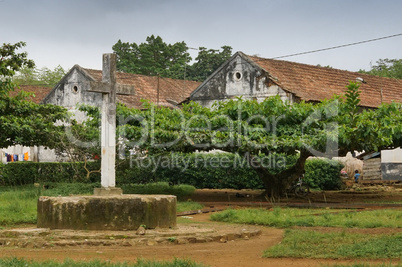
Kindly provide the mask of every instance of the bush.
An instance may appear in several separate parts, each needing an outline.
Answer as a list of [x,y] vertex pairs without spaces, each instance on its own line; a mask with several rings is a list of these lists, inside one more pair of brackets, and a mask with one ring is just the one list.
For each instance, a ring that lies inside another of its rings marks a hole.
[[183,199],[187,196],[191,195],[195,191],[195,187],[190,185],[180,184],[182,185],[175,185],[171,186],[166,182],[157,182],[159,183],[137,184],[130,184],[122,185],[122,189],[125,194],[160,194],[175,195],[179,199]]
[[342,181],[340,175],[341,169],[345,166],[341,162],[334,160],[323,159],[319,159],[315,158],[316,159],[310,159],[306,161],[305,168],[305,182],[312,188],[324,190],[336,190],[340,189],[342,185]]
[[263,184],[253,169],[242,164],[234,154],[222,153],[194,153],[190,154],[172,153],[173,154],[151,155],[144,159],[133,160],[131,168],[125,168],[116,175],[117,183],[121,184],[128,183],[137,183],[139,184],[153,182],[167,182],[170,184],[188,184],[200,188],[212,188],[216,189],[229,188],[238,189],[247,188],[258,189],[263,188]]
[[[224,189],[222,188],[239,189],[263,189],[264,185],[254,170],[248,163],[246,159],[238,155],[229,153],[173,153],[169,154],[151,155],[144,159],[133,160],[130,165],[130,159],[124,160],[118,160],[116,166],[116,183],[118,186],[134,184],[143,184],[159,182],[165,182],[171,185],[187,184],[199,188]],[[84,163],[49,163],[27,162],[14,162],[2,166],[0,163],[0,182],[4,185],[20,185],[38,183],[47,183],[60,182],[65,183],[80,182],[87,183],[100,182],[100,173],[91,173],[89,181],[86,177],[87,173],[84,167]],[[278,162],[275,158],[284,159],[278,155],[266,158],[270,163],[270,171],[274,173],[279,171],[281,168],[275,168]],[[87,166],[89,170],[98,170],[100,162],[88,162]],[[286,158],[286,169],[296,162],[296,156]]]
[[[84,182],[88,182],[100,181],[100,174],[98,173],[91,174],[90,181],[87,181],[86,177],[87,173],[84,167],[84,163],[52,162],[13,162],[4,165],[0,164],[0,182],[4,185],[20,185],[37,183],[60,182],[73,182],[77,181]],[[93,170],[99,169],[99,162],[88,162],[87,167],[88,169]]]

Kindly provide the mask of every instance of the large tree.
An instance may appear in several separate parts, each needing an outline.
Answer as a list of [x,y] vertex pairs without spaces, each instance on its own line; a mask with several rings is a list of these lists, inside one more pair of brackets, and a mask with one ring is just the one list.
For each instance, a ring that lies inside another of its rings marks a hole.
[[229,46],[223,46],[221,51],[214,49],[208,49],[200,46],[198,55],[191,66],[190,63],[192,59],[189,53],[189,48],[185,42],[177,42],[173,44],[168,44],[164,42],[160,36],[152,35],[146,38],[146,42],[139,44],[119,41],[113,46],[113,50],[117,55],[118,59],[117,64],[117,69],[124,72],[156,76],[159,75],[163,77],[178,79],[184,79],[202,81],[231,56],[232,48]]
[[361,70],[358,72],[384,77],[394,78],[398,79],[402,79],[402,59],[380,59],[375,63],[377,64],[372,65],[370,70],[369,71]]
[[189,67],[188,73],[188,77],[189,77],[193,80],[199,81],[203,81],[216,70],[225,62],[231,57],[232,53],[232,48],[229,46],[222,46],[222,51],[214,49],[208,49],[204,47],[200,47],[199,50],[198,55],[195,59],[195,63]]
[[[402,142],[402,115],[400,103],[384,104],[375,110],[359,111],[359,84],[350,83],[346,97],[339,97],[316,104],[306,103],[285,103],[278,97],[268,98],[260,103],[253,101],[238,99],[219,103],[211,110],[192,102],[179,109],[173,109],[158,107],[148,103],[144,105],[145,110],[137,110],[120,107],[118,112],[120,120],[125,122],[118,129],[130,142],[126,145],[138,147],[149,153],[161,153],[173,151],[188,152],[217,149],[238,154],[254,168],[264,184],[268,193],[275,197],[280,197],[288,186],[303,173],[305,161],[309,156],[325,156],[329,157],[345,155],[349,151],[377,151],[384,148],[401,146]],[[274,157],[279,155],[281,161],[292,155],[298,158],[295,165],[283,169],[278,173],[269,172],[273,164],[279,164]]]
[[117,54],[118,60],[117,65],[117,69],[124,72],[148,75],[155,76],[159,75],[163,77],[167,77],[179,79],[183,79],[186,66],[191,60],[191,59],[187,46],[184,42],[179,42],[172,44],[168,44],[163,41],[161,37],[152,35],[147,38],[145,43],[138,44],[119,41],[113,46],[113,51]]
[[25,42],[19,42],[15,44],[3,44],[0,48],[0,147],[5,147],[18,144],[28,146],[41,145],[49,147],[54,147],[58,145],[57,138],[64,130],[63,126],[57,126],[55,123],[60,120],[64,119],[67,113],[65,108],[59,106],[47,105],[39,105],[27,100],[28,94],[22,91],[15,97],[10,97],[9,92],[13,90],[17,86],[12,80],[13,75],[23,67],[34,68],[34,61],[27,59],[27,52],[18,53],[17,50],[25,46]]

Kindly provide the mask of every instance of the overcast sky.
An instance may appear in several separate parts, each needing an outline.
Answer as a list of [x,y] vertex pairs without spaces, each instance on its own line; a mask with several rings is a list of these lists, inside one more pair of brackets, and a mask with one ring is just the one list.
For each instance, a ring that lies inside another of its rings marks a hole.
[[[38,67],[47,67],[52,69],[59,65],[68,70],[76,63],[86,68],[101,69],[102,54],[112,52],[112,46],[120,39],[124,42],[142,43],[152,34],[161,36],[166,43],[184,42],[190,47],[203,47],[217,49],[225,45],[232,46],[233,52],[241,51],[247,54],[269,58],[357,42],[402,33],[402,1],[395,0],[240,0],[103,0],[0,0],[0,43],[13,43],[24,40],[27,44],[25,50]],[[370,62],[374,64],[378,59],[389,58],[402,58],[402,36],[328,51],[286,58],[282,60],[327,66],[354,71],[370,68]],[[196,57],[198,51],[190,50],[192,57]]]

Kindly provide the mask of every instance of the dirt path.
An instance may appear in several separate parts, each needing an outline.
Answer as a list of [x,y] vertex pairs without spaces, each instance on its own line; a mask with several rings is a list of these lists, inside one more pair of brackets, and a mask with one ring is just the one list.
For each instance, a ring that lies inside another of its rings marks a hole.
[[[275,228],[261,227],[262,234],[248,240],[240,239],[224,243],[216,242],[187,244],[181,245],[174,244],[147,246],[143,245],[128,247],[65,247],[61,248],[59,247],[36,249],[10,248],[4,248],[0,249],[0,257],[11,256],[22,257],[39,261],[51,259],[61,261],[67,258],[88,261],[95,259],[106,260],[114,262],[134,262],[139,258],[157,260],[171,260],[175,258],[185,259],[189,259],[212,266],[234,266],[238,267],[245,266],[321,266],[324,264],[331,264],[342,263],[346,264],[360,262],[355,260],[346,261],[348,260],[298,259],[290,258],[272,259],[262,258],[263,251],[272,246],[279,243],[282,239],[284,230]],[[195,222],[207,223],[210,214],[201,214],[192,216]],[[383,261],[375,261],[380,264]]]

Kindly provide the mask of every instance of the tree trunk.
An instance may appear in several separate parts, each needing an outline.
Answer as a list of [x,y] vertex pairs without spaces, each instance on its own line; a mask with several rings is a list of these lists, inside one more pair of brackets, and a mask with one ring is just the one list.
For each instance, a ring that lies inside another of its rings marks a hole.
[[[268,169],[261,166],[256,166],[255,170],[262,181],[263,181],[267,195],[273,200],[277,200],[284,196],[288,187],[299,177],[304,173],[304,166],[307,159],[311,154],[305,151],[300,152],[300,156],[295,165],[288,169],[284,170],[278,174],[274,174],[270,173]],[[254,162],[255,164],[255,158],[250,157]]]

